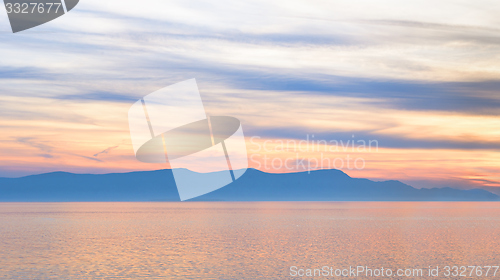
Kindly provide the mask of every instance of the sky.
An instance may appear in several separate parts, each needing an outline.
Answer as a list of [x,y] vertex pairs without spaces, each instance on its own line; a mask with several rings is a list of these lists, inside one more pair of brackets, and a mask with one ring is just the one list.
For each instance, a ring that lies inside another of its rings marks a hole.
[[[170,1],[146,0],[142,2],[82,0],[71,12],[44,25],[15,34],[11,32],[6,13],[0,10],[0,177],[17,177],[55,171],[82,173],[104,173],[164,169],[164,164],[141,163],[135,159],[126,115],[132,104],[150,92],[195,77],[208,115],[224,115],[236,117],[241,121],[246,138],[250,166],[269,172],[295,172],[310,168],[341,168],[332,164],[343,162],[342,170],[351,176],[379,180],[399,180],[415,187],[500,188],[500,27],[500,3],[496,1]],[[306,150],[283,144],[309,140]],[[359,143],[376,143],[372,150],[363,149]],[[314,147],[314,141],[323,140],[328,144]],[[348,159],[357,160],[357,166],[347,166]],[[345,148],[353,140],[356,144],[354,149]],[[279,166],[288,160],[291,167]]]

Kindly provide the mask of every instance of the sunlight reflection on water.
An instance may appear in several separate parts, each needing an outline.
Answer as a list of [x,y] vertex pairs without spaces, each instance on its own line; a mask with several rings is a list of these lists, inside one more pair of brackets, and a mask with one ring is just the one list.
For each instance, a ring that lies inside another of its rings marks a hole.
[[290,266],[319,269],[323,266],[344,267],[360,265],[375,267],[427,267],[431,265],[499,265],[500,203],[492,202],[201,202],[125,203],[0,203],[0,278],[41,279],[45,278],[78,279],[112,278],[223,279],[289,278]]

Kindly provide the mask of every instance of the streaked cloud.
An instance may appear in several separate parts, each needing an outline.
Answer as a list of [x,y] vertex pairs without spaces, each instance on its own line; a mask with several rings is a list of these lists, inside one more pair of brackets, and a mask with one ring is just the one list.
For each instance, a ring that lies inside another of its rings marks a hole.
[[116,0],[104,1],[82,1],[70,14],[32,30],[17,34],[10,34],[6,15],[0,12],[0,48],[2,58],[0,65],[0,140],[1,176],[12,176],[58,170],[103,173],[113,171],[159,169],[163,166],[137,163],[132,155],[126,116],[131,103],[146,94],[173,83],[196,77],[209,115],[234,115],[242,120],[248,136],[260,136],[264,139],[303,139],[307,133],[326,139],[349,139],[350,135],[380,141],[381,153],[366,156],[368,164],[364,173],[352,171],[361,177],[399,179],[418,183],[419,177],[426,177],[425,184],[444,185],[443,180],[465,187],[483,185],[496,186],[498,179],[499,120],[500,50],[499,20],[500,4],[494,1],[464,2],[407,1],[332,1],[170,1],[148,0],[137,5]]
[[107,154],[112,150],[117,148],[120,146],[114,146],[107,148],[93,155],[95,157],[97,157],[102,154]]

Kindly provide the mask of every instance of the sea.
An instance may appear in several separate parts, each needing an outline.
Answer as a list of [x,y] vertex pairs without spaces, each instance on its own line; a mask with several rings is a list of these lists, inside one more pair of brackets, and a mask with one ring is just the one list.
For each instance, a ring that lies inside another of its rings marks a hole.
[[500,279],[500,202],[71,202],[67,203],[0,203],[0,279]]

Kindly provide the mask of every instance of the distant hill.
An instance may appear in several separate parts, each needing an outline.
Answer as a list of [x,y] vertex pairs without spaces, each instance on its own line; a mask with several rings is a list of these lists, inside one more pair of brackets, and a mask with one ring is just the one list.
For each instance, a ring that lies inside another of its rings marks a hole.
[[[417,189],[398,181],[389,181],[377,182],[366,179],[352,178],[340,170],[321,170],[306,172],[279,174],[266,173],[253,169],[248,169],[244,175],[235,182],[215,191],[193,199],[193,201],[491,201],[500,200],[499,196],[482,189],[464,190],[449,188]],[[0,178],[0,201],[5,202],[93,201],[180,201],[171,170],[152,171],[106,174],[99,175],[58,172],[15,178]]]

